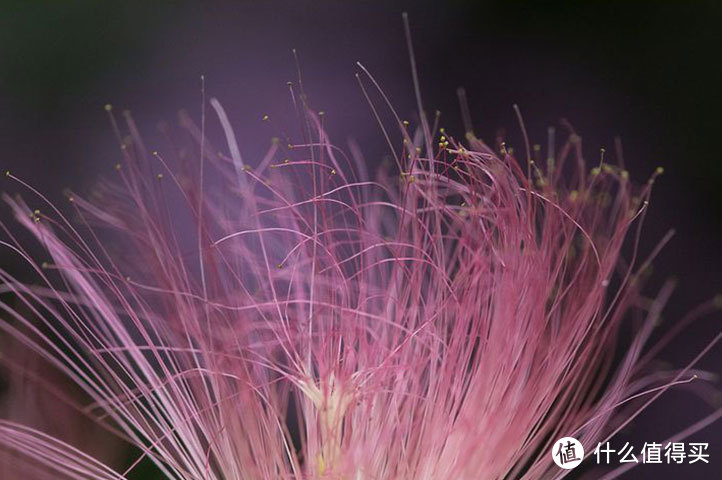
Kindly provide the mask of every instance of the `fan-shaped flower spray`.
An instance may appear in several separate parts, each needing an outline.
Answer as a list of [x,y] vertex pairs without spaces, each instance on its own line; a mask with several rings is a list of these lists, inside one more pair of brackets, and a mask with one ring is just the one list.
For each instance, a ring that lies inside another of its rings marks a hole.
[[[653,181],[634,187],[625,170],[601,161],[589,171],[582,158],[580,137],[573,132],[557,152],[552,139],[543,165],[536,147],[521,161],[501,143],[490,148],[469,130],[462,141],[426,121],[416,83],[420,115],[417,130],[397,116],[393,126],[380,126],[397,164],[369,177],[356,148],[347,153],[332,144],[323,127],[324,115],[311,110],[297,86],[289,87],[302,121],[303,138],[295,143],[273,142],[265,157],[251,162],[244,156],[220,102],[211,98],[213,124],[203,116],[199,127],[183,115],[181,125],[191,140],[149,153],[129,115],[122,127],[107,107],[122,148],[116,180],[103,183],[89,199],[69,193],[70,217],[10,171],[7,176],[30,190],[32,205],[5,195],[17,219],[44,247],[44,263],[6,227],[3,246],[25,259],[43,286],[23,284],[0,269],[4,290],[14,293],[16,305],[0,304],[9,320],[0,324],[20,342],[39,353],[81,387],[94,401],[78,409],[136,447],[170,479],[445,479],[560,478],[569,472],[553,465],[549,453],[554,439],[573,434],[591,452],[670,386],[691,379],[690,365],[665,376],[645,376],[644,346],[672,287],[666,284],[651,305],[640,300],[640,274],[650,262],[639,257],[637,243]],[[18,424],[2,420],[0,444],[18,464],[31,460],[33,478],[120,479],[130,476],[138,461],[118,473],[65,443]],[[361,66],[360,85],[376,118],[389,105],[373,77]],[[620,332],[632,310],[643,318],[627,348],[615,357]],[[225,135],[225,152],[210,144],[204,130],[218,121]],[[619,257],[625,240],[633,254],[627,263]],[[719,417],[719,410],[692,428],[701,428]]]

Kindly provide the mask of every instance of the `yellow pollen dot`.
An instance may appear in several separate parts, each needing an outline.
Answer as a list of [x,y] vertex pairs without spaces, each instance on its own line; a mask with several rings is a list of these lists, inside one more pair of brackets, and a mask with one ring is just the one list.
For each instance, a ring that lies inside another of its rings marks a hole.
[[269,116],[268,115],[264,115],[262,119],[263,121],[267,121],[269,118]]

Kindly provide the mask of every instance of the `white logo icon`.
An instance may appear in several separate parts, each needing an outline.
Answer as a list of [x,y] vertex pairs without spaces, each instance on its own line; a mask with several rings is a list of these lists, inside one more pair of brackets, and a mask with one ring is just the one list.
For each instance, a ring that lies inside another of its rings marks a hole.
[[578,466],[584,457],[584,451],[581,443],[574,438],[570,437],[563,437],[555,442],[552,447],[552,456],[556,465],[564,469],[572,469]]

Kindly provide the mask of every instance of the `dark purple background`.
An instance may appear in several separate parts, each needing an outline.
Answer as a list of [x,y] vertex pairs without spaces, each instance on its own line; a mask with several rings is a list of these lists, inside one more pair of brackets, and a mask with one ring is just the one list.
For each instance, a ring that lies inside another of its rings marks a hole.
[[[535,7],[522,2],[355,2],[299,0],[262,2],[90,2],[2,2],[0,19],[0,168],[8,168],[57,199],[65,186],[81,191],[100,174],[109,174],[119,156],[102,107],[106,102],[131,110],[152,143],[155,122],[174,119],[178,108],[187,108],[197,119],[200,105],[200,75],[205,74],[207,93],[220,98],[236,127],[244,154],[252,158],[265,148],[274,128],[260,125],[263,114],[279,117],[290,108],[285,81],[296,79],[291,47],[299,51],[304,80],[313,107],[325,111],[334,141],[343,144],[350,136],[359,142],[370,164],[375,164],[386,151],[355,79],[359,60],[377,77],[403,117],[414,117],[414,99],[400,12],[410,13],[426,110],[441,109],[446,130],[461,132],[455,90],[460,84],[467,88],[477,132],[488,139],[498,127],[505,127],[512,140],[520,137],[511,105],[519,104],[534,142],[545,143],[545,127],[566,116],[583,136],[587,158],[597,158],[599,146],[611,150],[614,135],[622,136],[626,160],[633,177],[643,182],[656,166],[663,165],[667,173],[657,182],[644,236],[647,252],[670,227],[678,233],[656,263],[653,287],[672,275],[680,284],[665,314],[666,327],[698,303],[721,291],[722,160],[720,147],[722,11],[714,2],[540,2]],[[644,441],[660,441],[705,414],[711,408],[685,391],[666,393],[626,434],[638,449]],[[691,438],[710,443],[712,465],[705,468],[640,466],[625,478],[714,478],[722,472],[722,421]],[[690,328],[662,357],[673,364],[684,365],[721,327],[719,314]],[[701,367],[721,374],[722,346],[701,361]],[[20,268],[2,253],[1,264]],[[0,190],[17,190],[12,184],[1,183]]]

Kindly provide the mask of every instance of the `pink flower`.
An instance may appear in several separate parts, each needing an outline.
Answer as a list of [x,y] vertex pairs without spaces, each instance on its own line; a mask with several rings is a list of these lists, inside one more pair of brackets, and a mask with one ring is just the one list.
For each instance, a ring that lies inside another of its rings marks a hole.
[[[93,398],[82,410],[114,434],[137,446],[170,479],[445,479],[558,478],[567,473],[554,465],[550,454],[555,438],[578,437],[588,454],[645,407],[629,400],[652,400],[672,385],[690,379],[689,367],[664,376],[645,376],[644,347],[672,288],[666,284],[652,303],[643,302],[638,289],[648,261],[638,258],[637,242],[653,180],[635,188],[624,169],[602,162],[589,171],[581,157],[581,139],[572,131],[560,151],[539,162],[539,150],[527,148],[520,162],[503,143],[491,148],[469,132],[462,142],[423,122],[417,131],[401,121],[384,132],[397,166],[367,178],[358,151],[345,152],[332,144],[322,126],[322,115],[300,105],[305,137],[294,145],[275,141],[263,159],[246,163],[220,103],[210,100],[225,135],[227,153],[219,153],[205,137],[205,117],[200,128],[184,117],[181,123],[194,142],[178,142],[158,153],[148,153],[129,116],[125,125],[117,181],[104,182],[89,199],[68,195],[73,222],[24,182],[7,173],[30,190],[36,210],[18,198],[4,197],[18,220],[44,248],[44,263],[8,229],[4,246],[25,259],[41,285],[26,285],[0,270],[4,290],[14,293],[23,309],[0,303],[9,320],[0,325],[24,346],[38,352]],[[38,431],[4,419],[0,424],[2,449],[30,458],[36,477],[120,480],[137,465],[118,473],[79,451]],[[633,258],[622,262],[620,252],[627,241]],[[627,322],[633,311],[642,322]],[[623,331],[625,350],[617,351]]]

